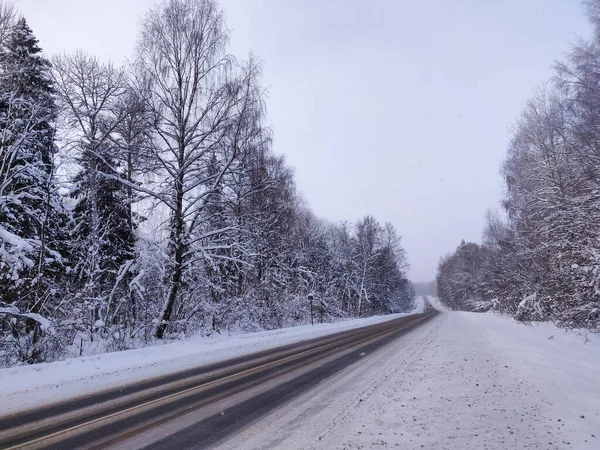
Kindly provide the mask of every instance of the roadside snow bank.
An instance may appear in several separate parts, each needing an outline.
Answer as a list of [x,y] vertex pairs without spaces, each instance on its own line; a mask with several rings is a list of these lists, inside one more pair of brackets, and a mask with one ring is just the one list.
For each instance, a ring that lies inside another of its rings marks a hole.
[[[538,388],[541,396],[547,398],[547,402],[544,406],[546,417],[554,419],[564,432],[568,432],[566,442],[571,442],[570,446],[557,446],[567,448],[600,448],[600,336],[592,334],[579,334],[562,330],[549,323],[542,323],[526,326],[511,319],[490,313],[482,314],[458,313],[471,327],[475,326],[485,328],[491,346],[511,362],[517,373]],[[535,395],[534,391],[526,395]],[[578,439],[582,435],[585,439]]]
[[449,312],[449,310],[441,303],[437,297],[433,296],[427,296],[427,298],[430,304],[436,309],[442,312]]
[[425,309],[425,304],[426,296],[419,296],[415,299],[414,308],[414,313],[423,313]]
[[93,392],[116,387],[144,379],[162,375],[251,353],[347,330],[387,321],[407,314],[392,315],[350,320],[328,324],[319,324],[245,334],[234,336],[219,336],[207,338],[193,338],[189,340],[132,350],[78,358],[73,358],[58,362],[0,369],[0,415],[19,411],[50,403],[80,396]]
[[424,295],[416,297],[414,306],[413,313],[422,313],[425,311],[426,307],[431,306],[441,312],[446,312],[448,311],[439,301],[436,297],[427,295]]

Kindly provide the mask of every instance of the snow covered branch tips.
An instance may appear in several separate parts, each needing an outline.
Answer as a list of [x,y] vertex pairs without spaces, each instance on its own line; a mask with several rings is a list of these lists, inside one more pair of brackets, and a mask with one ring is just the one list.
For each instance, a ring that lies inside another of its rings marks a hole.
[[368,216],[353,224],[333,224],[314,216],[296,190],[293,171],[273,149],[272,131],[265,125],[266,111],[260,61],[254,55],[241,62],[228,53],[228,34],[221,7],[213,0],[164,0],[144,15],[131,64],[122,68],[82,51],[45,58],[30,27],[9,5],[0,10],[0,365],[32,363],[100,351],[114,351],[193,334],[265,329],[311,322],[307,293],[313,292],[319,320],[409,310],[415,296],[406,275],[407,259],[395,228]]

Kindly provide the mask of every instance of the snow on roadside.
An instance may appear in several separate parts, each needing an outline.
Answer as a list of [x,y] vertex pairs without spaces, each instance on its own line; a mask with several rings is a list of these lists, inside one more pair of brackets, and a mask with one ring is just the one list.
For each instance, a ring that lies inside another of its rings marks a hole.
[[445,449],[484,448],[488,449],[525,448],[566,449],[600,449],[600,338],[586,344],[580,336],[565,333],[548,324],[529,327],[490,313],[446,313],[354,365],[278,410],[268,415],[222,445],[223,449],[248,449],[252,448],[345,450],[362,448]]
[[350,320],[328,324],[319,324],[245,334],[234,336],[222,336],[207,338],[198,338],[145,348],[85,357],[73,358],[57,362],[0,369],[0,415],[8,414],[42,405],[128,384],[133,382],[201,365],[215,362],[267,349],[310,339],[342,331],[391,320],[407,314],[392,315]]
[[429,302],[433,307],[439,311],[444,312],[449,312],[449,311],[439,300],[439,299],[433,296],[427,296],[427,298]]
[[450,312],[436,297],[428,295],[417,296],[415,303],[414,312],[424,312],[427,303],[434,308],[441,312]]
[[519,375],[528,380],[540,389],[547,402],[544,407],[546,418],[553,418],[570,444],[567,448],[600,448],[600,336],[596,335],[578,334],[561,330],[549,323],[541,323],[528,326],[516,323],[514,320],[488,313],[483,315],[460,313],[463,319],[473,325],[485,327],[491,345],[507,358],[518,370]]
[[427,300],[427,296],[418,296],[415,300],[413,313],[423,313],[426,307],[425,302]]

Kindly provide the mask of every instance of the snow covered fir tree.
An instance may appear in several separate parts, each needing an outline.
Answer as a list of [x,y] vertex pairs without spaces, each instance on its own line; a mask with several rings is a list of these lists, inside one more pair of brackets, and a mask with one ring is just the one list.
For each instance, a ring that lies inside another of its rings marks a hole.
[[9,318],[3,317],[3,333],[11,337],[7,352],[14,352],[19,359],[36,361],[45,358],[44,351],[38,344],[49,322],[41,315],[51,300],[60,294],[65,278],[61,251],[66,244],[64,229],[67,219],[55,181],[54,156],[56,152],[55,135],[56,106],[49,62],[41,54],[41,50],[25,20],[21,18],[12,25],[3,43],[0,54],[0,140],[0,289],[3,293],[2,306],[9,309]]
[[190,335],[266,329],[311,323],[311,294],[315,321],[406,311],[413,306],[414,294],[406,275],[407,258],[395,227],[368,216],[355,222],[335,224],[314,215],[296,188],[293,171],[273,148],[276,139],[265,124],[266,111],[260,64],[253,58],[241,63],[227,53],[227,32],[220,6],[212,0],[165,0],[145,15],[130,67],[118,67],[81,51],[46,59],[30,26],[9,6],[0,7],[0,366],[56,360],[69,355],[85,354],[90,344],[109,352],[149,344],[158,339],[176,339]]

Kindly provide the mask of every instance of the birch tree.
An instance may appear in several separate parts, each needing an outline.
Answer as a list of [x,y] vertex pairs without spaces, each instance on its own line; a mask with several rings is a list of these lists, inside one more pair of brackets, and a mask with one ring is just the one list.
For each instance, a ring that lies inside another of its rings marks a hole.
[[228,225],[215,228],[205,226],[210,215],[209,206],[221,188],[223,179],[230,170],[239,153],[237,145],[226,142],[227,137],[236,137],[246,101],[250,101],[249,90],[254,82],[250,79],[241,81],[233,72],[234,61],[225,51],[228,37],[224,28],[222,12],[213,0],[167,0],[146,14],[140,35],[135,68],[138,84],[151,114],[156,136],[154,156],[161,166],[160,181],[145,191],[168,211],[170,233],[168,253],[168,288],[158,322],[155,335],[161,340],[166,330],[190,268],[205,258],[226,258],[218,252],[232,247],[226,235],[233,229]]

